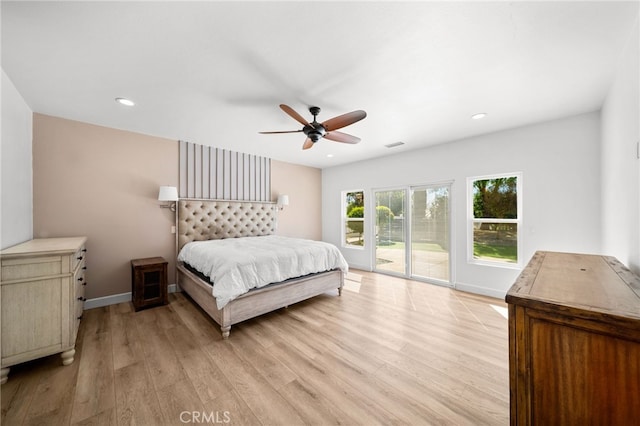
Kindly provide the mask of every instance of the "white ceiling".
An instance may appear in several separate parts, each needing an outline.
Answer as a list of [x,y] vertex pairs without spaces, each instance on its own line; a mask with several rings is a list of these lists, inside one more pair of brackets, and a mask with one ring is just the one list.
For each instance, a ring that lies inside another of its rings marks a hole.
[[[638,1],[626,2],[320,2],[15,2],[1,1],[2,67],[33,111],[111,127],[271,157],[278,160],[318,167],[326,167],[600,109],[621,53],[638,15]],[[258,135],[259,130],[297,130],[303,127],[278,108],[279,103],[286,103],[311,121],[308,106],[321,106],[318,122],[359,108],[368,112],[368,118],[341,130],[363,138],[357,146],[322,140],[311,149],[303,151],[304,134]],[[138,104],[127,108],[114,102],[115,97],[128,97]],[[469,119],[477,111],[490,114],[483,120]],[[384,145],[400,141],[406,145],[388,150]]]

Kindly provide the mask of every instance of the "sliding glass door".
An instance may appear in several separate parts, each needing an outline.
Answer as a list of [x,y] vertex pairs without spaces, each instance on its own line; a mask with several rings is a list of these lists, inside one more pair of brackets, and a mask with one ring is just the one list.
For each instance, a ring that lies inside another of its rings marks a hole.
[[406,234],[404,217],[406,201],[406,189],[394,189],[388,190],[375,191],[376,211],[375,231],[376,241],[376,270],[390,272],[406,275]]
[[451,280],[450,255],[451,251],[450,236],[450,184],[440,184],[380,190],[374,191],[376,206],[375,234],[376,238],[375,261],[375,271],[390,273],[449,284]]
[[412,204],[411,209],[411,276],[420,277],[432,280],[450,282],[450,225],[449,202],[450,185],[439,185],[415,188],[411,189]]

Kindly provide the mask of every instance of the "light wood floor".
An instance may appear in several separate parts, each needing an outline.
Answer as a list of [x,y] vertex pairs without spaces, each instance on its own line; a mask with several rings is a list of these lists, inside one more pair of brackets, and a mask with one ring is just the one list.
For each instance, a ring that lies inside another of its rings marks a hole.
[[506,307],[503,301],[464,293],[437,286],[367,272],[353,271],[342,296],[324,295],[232,327],[230,339],[222,342],[218,327],[183,294],[172,294],[168,305],[135,313],[130,302],[86,311],[79,332],[76,358],[72,366],[61,366],[58,355],[12,367],[8,382],[2,386],[2,425],[44,424],[49,425],[170,425],[193,424],[280,425],[315,424],[400,424],[507,425],[509,404],[507,320],[498,312]]

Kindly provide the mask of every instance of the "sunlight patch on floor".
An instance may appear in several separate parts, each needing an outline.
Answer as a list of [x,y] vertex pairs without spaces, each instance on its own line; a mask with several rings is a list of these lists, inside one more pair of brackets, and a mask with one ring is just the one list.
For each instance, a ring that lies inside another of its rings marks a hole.
[[345,280],[353,281],[359,283],[361,283],[362,279],[362,275],[357,274],[352,272],[348,272],[345,278],[347,279]]
[[360,283],[358,283],[351,281],[346,280],[342,289],[357,293],[359,293],[360,289]]
[[343,289],[347,290],[352,292],[359,293],[362,279],[362,275],[357,274],[350,272],[348,272],[345,278]]
[[490,306],[506,319],[508,319],[508,308],[494,305],[490,305]]

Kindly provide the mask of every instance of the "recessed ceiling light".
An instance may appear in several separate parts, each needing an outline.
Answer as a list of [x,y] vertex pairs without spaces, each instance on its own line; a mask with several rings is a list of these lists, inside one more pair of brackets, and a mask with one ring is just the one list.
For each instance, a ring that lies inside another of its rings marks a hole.
[[327,154],[328,159],[329,158],[331,158],[335,155],[331,154]]
[[478,120],[486,117],[487,115],[487,113],[477,113],[471,116],[471,118],[475,120]]
[[115,101],[123,105],[128,106],[134,106],[135,104],[134,102],[128,99],[118,97],[120,98],[116,98]]

